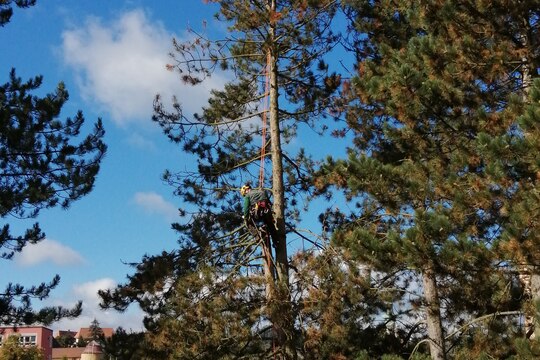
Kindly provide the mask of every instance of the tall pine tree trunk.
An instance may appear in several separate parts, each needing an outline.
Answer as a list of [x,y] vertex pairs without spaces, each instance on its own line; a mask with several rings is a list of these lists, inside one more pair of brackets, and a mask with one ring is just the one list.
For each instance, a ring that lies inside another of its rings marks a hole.
[[[530,265],[526,256],[520,255],[520,263],[517,267],[519,276],[518,277],[523,289],[525,303],[524,310],[524,328],[525,337],[531,340],[537,338],[539,330],[536,321],[536,303],[540,298],[540,277],[537,273],[537,267]],[[528,100],[532,79],[530,71],[531,67],[528,59],[525,55],[522,59],[522,100],[526,104]],[[528,36],[523,33],[520,39],[524,48],[530,47]]]
[[275,56],[271,55],[270,77],[269,114],[270,135],[271,147],[272,169],[273,207],[274,215],[277,228],[276,261],[277,275],[279,280],[288,283],[288,261],[284,215],[285,209],[283,170],[283,159],[281,146],[280,129],[278,111],[278,94],[277,71],[276,60]]
[[[534,304],[537,299],[538,301],[538,284],[533,291],[533,273],[534,267],[524,263],[527,261],[524,256],[521,256],[523,263],[518,265],[518,277],[523,290],[523,299],[525,300],[522,308],[524,320],[524,331],[525,337],[532,340],[536,337],[535,314],[535,308]],[[536,284],[538,281],[536,278],[535,280]]]
[[[287,246],[285,226],[285,207],[283,171],[283,161],[278,108],[278,79],[277,56],[273,47],[268,49],[270,56],[269,82],[270,86],[269,93],[269,121],[271,148],[272,170],[273,209],[277,230],[277,241],[275,245],[275,262],[277,277],[277,282],[274,288],[275,295],[271,319],[278,335],[277,339],[279,348],[277,352],[282,354],[282,359],[297,359],[295,346],[294,325],[290,296]],[[269,31],[270,44],[274,44],[275,24],[271,24]],[[271,16],[275,13],[275,0],[268,0],[268,9]]]
[[532,270],[531,279],[532,306],[533,312],[532,310],[533,322],[532,334],[530,339],[540,339],[540,327],[537,323],[536,310],[536,304],[540,299],[540,276],[537,272],[539,268],[535,266]]
[[273,258],[272,257],[272,249],[270,243],[270,239],[265,234],[261,240],[262,245],[263,261],[263,268],[265,279],[266,285],[265,289],[267,305],[272,302],[275,295],[275,284],[276,278]]
[[440,311],[440,302],[437,287],[437,283],[435,274],[432,263],[428,265],[423,271],[423,282],[424,292],[426,311],[427,331],[429,339],[431,358],[434,360],[446,360],[444,339]]

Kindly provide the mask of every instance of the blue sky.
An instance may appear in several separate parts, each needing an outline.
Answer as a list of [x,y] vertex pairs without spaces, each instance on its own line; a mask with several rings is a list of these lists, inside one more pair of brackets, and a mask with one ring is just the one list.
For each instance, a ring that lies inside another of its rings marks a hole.
[[[46,240],[37,245],[28,247],[12,261],[0,261],[0,287],[12,281],[27,285],[49,280],[56,274],[60,274],[62,282],[45,304],[69,306],[79,299],[84,301],[84,314],[76,320],[64,320],[50,327],[56,329],[76,329],[88,325],[95,317],[104,328],[122,326],[127,329],[142,329],[140,312],[135,307],[124,314],[98,310],[97,289],[112,287],[122,282],[131,269],[122,262],[139,261],[144,253],[153,254],[175,247],[177,236],[169,227],[177,215],[178,199],[172,195],[173,189],[159,179],[165,169],[179,170],[190,164],[178,147],[171,144],[151,120],[153,98],[158,92],[166,98],[175,93],[189,111],[197,111],[204,103],[210,88],[222,85],[225,79],[217,76],[198,88],[183,86],[176,75],[166,70],[172,38],[186,39],[188,26],[200,30],[205,19],[208,32],[224,29],[211,18],[217,7],[195,0],[186,1],[168,0],[153,1],[133,0],[38,0],[37,5],[28,9],[15,9],[11,22],[0,30],[0,39],[3,49],[0,58],[0,83],[6,83],[11,68],[15,67],[18,75],[24,79],[40,74],[45,77],[39,95],[52,92],[60,81],[64,82],[70,94],[70,99],[63,110],[62,117],[72,116],[81,108],[89,127],[101,116],[107,132],[105,140],[109,147],[93,192],[75,203],[66,211],[55,209],[43,211],[37,219],[47,235]],[[6,219],[14,229],[20,231],[35,220],[25,221]]]
[[[182,153],[180,147],[171,144],[151,120],[153,98],[158,92],[166,99],[176,94],[187,112],[196,112],[205,104],[210,89],[221,87],[227,79],[224,74],[217,74],[197,88],[183,85],[177,75],[166,70],[173,37],[181,40],[189,37],[188,28],[205,31],[211,35],[218,34],[226,28],[212,18],[217,6],[204,4],[202,0],[38,0],[37,5],[28,9],[16,9],[12,21],[0,30],[0,39],[3,50],[0,59],[0,83],[6,83],[11,68],[15,67],[18,75],[24,79],[41,74],[45,79],[39,95],[53,91],[59,81],[63,81],[70,93],[70,99],[63,110],[62,117],[72,116],[81,108],[90,127],[100,116],[107,131],[105,140],[109,147],[93,192],[75,203],[67,210],[54,209],[43,211],[37,219],[47,235],[46,241],[34,246],[29,246],[12,261],[0,261],[0,287],[11,281],[29,285],[50,280],[56,273],[62,277],[61,284],[44,304],[72,306],[77,300],[83,300],[84,312],[79,318],[52,324],[53,329],[72,330],[88,326],[95,317],[103,327],[122,327],[126,329],[142,330],[142,313],[134,306],[125,313],[99,310],[97,290],[112,287],[123,282],[132,269],[123,263],[139,261],[144,254],[154,254],[177,246],[177,237],[169,225],[177,219],[179,199],[172,195],[174,189],[159,179],[165,169],[181,170],[192,165],[191,160]],[[15,230],[22,231],[35,220],[25,221],[6,219]],[[319,151],[338,151],[336,146],[321,147],[318,141],[312,143]],[[305,145],[300,140],[292,146]]]

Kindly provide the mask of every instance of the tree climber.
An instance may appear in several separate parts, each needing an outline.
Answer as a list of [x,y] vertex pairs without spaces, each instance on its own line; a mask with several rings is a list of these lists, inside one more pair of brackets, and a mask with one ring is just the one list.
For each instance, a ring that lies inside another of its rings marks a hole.
[[[250,185],[246,184],[241,187],[240,192],[244,199],[243,204],[243,218],[249,230],[250,223],[252,223],[260,230],[269,232],[274,244],[276,244],[276,229],[272,213],[272,206],[267,193],[264,189],[252,189]],[[258,225],[263,225],[262,227]]]

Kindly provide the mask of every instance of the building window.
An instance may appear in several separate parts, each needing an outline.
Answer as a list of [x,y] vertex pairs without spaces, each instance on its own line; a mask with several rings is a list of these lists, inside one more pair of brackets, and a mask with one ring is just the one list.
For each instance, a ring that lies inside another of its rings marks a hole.
[[37,344],[37,340],[36,342],[37,336],[36,334],[21,334],[20,338],[19,336],[19,341],[21,345],[26,346],[36,346]]

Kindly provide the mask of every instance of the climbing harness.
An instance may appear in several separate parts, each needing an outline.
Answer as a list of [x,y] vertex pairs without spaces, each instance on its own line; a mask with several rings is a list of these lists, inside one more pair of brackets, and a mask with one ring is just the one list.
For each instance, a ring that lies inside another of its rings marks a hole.
[[256,202],[252,209],[253,215],[255,219],[264,219],[265,216],[269,216],[267,215],[270,214],[270,203],[267,200]]

